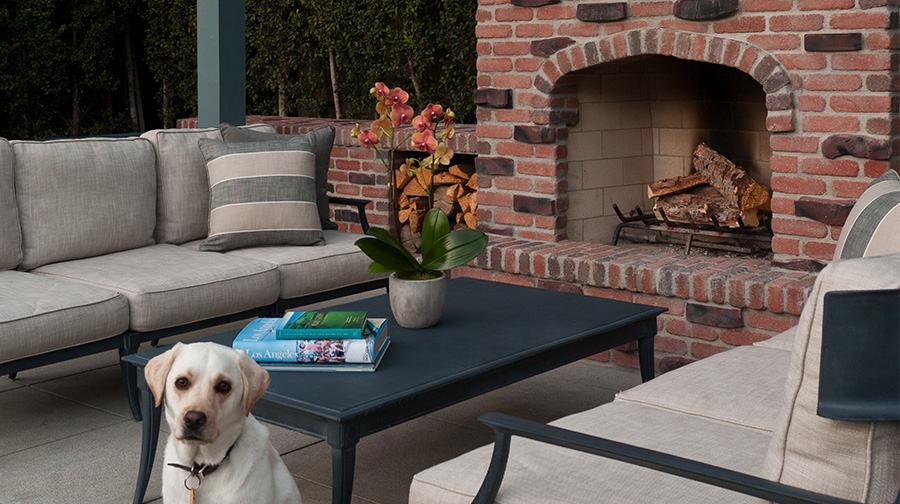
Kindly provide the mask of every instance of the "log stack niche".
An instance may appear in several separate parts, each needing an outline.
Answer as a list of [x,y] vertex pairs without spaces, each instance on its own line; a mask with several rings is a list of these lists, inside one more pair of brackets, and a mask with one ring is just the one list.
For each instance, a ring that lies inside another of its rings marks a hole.
[[[400,238],[405,247],[412,252],[419,252],[421,244],[421,229],[425,214],[430,208],[427,188],[430,182],[433,188],[431,205],[442,209],[449,219],[452,230],[463,229],[476,229],[478,222],[476,217],[478,181],[473,155],[456,154],[449,166],[439,166],[433,171],[425,169],[417,173],[404,173],[398,169],[396,173],[399,229]],[[406,161],[406,156],[394,163],[399,166]]]

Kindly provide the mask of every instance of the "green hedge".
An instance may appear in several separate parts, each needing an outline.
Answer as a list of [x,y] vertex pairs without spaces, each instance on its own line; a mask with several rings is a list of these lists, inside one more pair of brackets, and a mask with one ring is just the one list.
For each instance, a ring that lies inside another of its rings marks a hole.
[[[176,118],[196,116],[196,0],[8,0],[0,3],[0,137],[31,138],[124,132],[174,125]],[[368,91],[377,80],[406,89],[416,110],[433,101],[455,109],[459,122],[474,122],[473,93],[476,79],[475,22],[477,0],[371,0],[363,3],[338,0],[246,0],[247,62],[247,107],[250,114],[335,117],[335,103],[330,66],[333,59],[337,95],[342,117],[367,119],[375,115]]]

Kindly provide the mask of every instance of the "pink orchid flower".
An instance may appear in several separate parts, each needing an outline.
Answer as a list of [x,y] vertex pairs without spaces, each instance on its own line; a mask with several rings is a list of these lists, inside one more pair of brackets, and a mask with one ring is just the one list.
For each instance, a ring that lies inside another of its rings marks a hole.
[[378,144],[379,140],[377,135],[369,130],[363,130],[358,136],[358,140],[362,146],[367,148],[371,148]]
[[390,105],[394,106],[407,103],[409,96],[410,95],[399,87],[395,87],[390,93],[386,98],[387,98],[390,103]]
[[433,122],[439,120],[443,115],[443,110],[442,105],[430,104],[422,111],[422,116],[427,117],[429,122]]
[[424,132],[420,132],[412,135],[411,140],[414,147],[423,152],[427,152],[430,154],[434,154],[437,147],[437,142],[433,134],[430,130],[425,130]]
[[407,105],[404,103],[400,103],[400,104],[393,106],[391,112],[391,119],[393,127],[396,128],[404,124],[411,124],[414,112],[411,106]]
[[432,129],[432,124],[425,112],[423,110],[423,113],[417,116],[412,120],[412,124],[418,132],[422,132],[428,129]]

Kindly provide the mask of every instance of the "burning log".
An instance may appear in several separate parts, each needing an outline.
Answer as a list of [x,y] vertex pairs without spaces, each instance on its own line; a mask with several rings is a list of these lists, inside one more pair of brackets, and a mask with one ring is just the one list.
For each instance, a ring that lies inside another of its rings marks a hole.
[[693,154],[693,165],[697,173],[704,175],[711,185],[742,211],[763,207],[769,200],[768,190],[754,181],[745,170],[703,143],[699,143]]

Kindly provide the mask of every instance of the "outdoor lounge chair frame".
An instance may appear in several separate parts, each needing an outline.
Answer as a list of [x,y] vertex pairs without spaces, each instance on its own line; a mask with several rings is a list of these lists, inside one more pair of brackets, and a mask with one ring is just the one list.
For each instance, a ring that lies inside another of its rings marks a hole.
[[[900,392],[897,388],[900,358],[900,318],[896,309],[900,304],[900,290],[830,291],[825,295],[823,313],[823,364],[821,371],[818,414],[823,417],[850,420],[900,420]],[[472,504],[492,504],[501,486],[509,455],[511,439],[514,435],[640,466],[784,504],[850,504],[854,502],[786,485],[744,473],[653,450],[498,413],[486,413],[477,419],[492,428],[495,434],[493,454],[487,474]],[[828,352],[840,357],[826,364]],[[854,334],[854,338],[839,338],[840,333]],[[877,363],[877,368],[857,363]],[[872,313],[886,314],[880,317],[872,317]],[[899,492],[894,504],[900,504]]]

